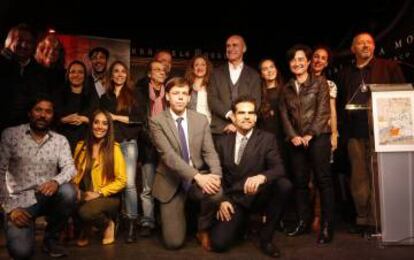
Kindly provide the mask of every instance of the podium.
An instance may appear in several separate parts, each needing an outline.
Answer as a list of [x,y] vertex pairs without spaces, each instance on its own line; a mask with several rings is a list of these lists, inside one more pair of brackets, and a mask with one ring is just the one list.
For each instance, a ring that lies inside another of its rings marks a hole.
[[379,210],[381,226],[381,232],[380,236],[383,244],[408,245],[414,245],[414,91],[412,85],[408,84],[371,84],[369,86],[371,93],[371,105],[368,109],[370,125],[372,128],[371,145],[374,150],[372,154],[377,158],[376,166],[378,181],[378,198],[376,199],[379,204]]

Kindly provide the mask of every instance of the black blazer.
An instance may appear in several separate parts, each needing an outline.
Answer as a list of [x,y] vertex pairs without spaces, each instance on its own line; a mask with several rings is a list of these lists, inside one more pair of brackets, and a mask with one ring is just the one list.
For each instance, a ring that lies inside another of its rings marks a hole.
[[[225,117],[226,113],[231,110],[232,99],[231,98],[231,81],[228,62],[214,70],[207,89],[208,93],[208,102],[212,115],[211,129],[213,134],[222,134],[224,129],[227,124],[232,123],[227,119]],[[256,99],[256,110],[260,109],[261,101],[261,83],[259,74],[253,69],[244,63],[244,65],[239,80],[239,85],[238,96],[247,95]]]
[[274,135],[259,129],[254,129],[245,149],[239,165],[234,164],[235,143],[236,141],[236,134],[223,135],[218,138],[216,144],[216,149],[219,155],[222,168],[223,176],[222,184],[226,199],[233,203],[233,202],[249,208],[254,200],[254,196],[244,194],[243,189],[246,178],[261,174],[266,175],[268,184],[269,183],[285,176],[285,174],[276,139]]

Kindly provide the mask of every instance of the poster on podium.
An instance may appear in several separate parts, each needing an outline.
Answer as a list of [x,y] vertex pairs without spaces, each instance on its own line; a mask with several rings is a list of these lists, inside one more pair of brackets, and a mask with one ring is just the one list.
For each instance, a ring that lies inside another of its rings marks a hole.
[[372,110],[375,147],[375,152],[391,152],[414,151],[414,91],[409,90],[407,91],[380,91],[372,92]]

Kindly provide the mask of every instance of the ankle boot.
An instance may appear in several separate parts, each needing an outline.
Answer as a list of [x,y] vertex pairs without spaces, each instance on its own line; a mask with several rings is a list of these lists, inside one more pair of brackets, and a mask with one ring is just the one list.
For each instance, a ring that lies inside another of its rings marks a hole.
[[128,219],[127,224],[126,243],[132,243],[136,242],[136,226],[135,219]]
[[327,244],[331,242],[333,238],[333,226],[327,223],[323,223],[325,224],[321,225],[321,229],[318,238],[317,243],[320,244]]
[[295,236],[296,236],[311,232],[310,231],[310,225],[306,222],[304,220],[300,220],[298,223],[298,225],[294,228],[295,229],[287,234],[287,235],[292,237]]

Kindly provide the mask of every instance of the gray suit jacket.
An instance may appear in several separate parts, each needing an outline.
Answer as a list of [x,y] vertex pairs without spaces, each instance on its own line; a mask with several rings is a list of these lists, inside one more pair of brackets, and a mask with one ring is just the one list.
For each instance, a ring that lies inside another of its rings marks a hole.
[[[227,63],[215,69],[210,80],[208,91],[208,102],[212,115],[211,129],[213,134],[222,134],[225,126],[232,122],[224,117],[231,108],[232,101],[231,96],[231,90],[232,86],[228,63]],[[252,68],[245,64],[244,65],[239,80],[239,85],[238,96],[247,95],[256,99],[256,110],[260,109],[261,101],[261,81],[258,73]]]
[[222,176],[222,172],[218,156],[215,150],[207,118],[203,115],[194,111],[187,109],[188,129],[188,135],[191,159],[193,167],[186,163],[181,157],[181,150],[177,127],[173,119],[169,109],[154,118],[150,118],[150,129],[154,144],[160,156],[160,161],[157,167],[153,188],[153,196],[163,203],[167,203],[172,199],[183,179],[192,180],[195,175],[204,169],[211,173]]

